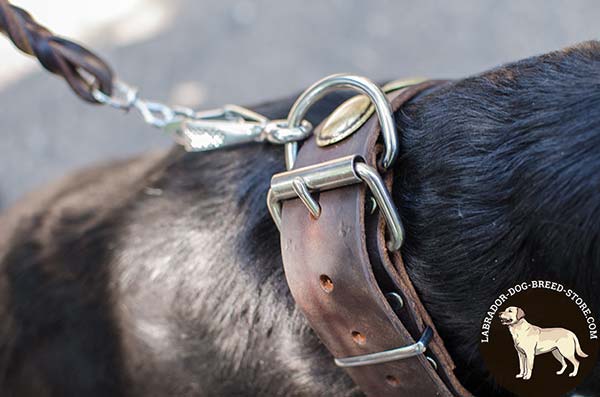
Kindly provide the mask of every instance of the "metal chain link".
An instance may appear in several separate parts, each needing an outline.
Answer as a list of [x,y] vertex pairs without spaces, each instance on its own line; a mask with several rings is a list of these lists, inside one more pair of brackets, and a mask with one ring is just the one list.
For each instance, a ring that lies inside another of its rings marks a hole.
[[133,108],[137,110],[142,116],[146,123],[159,128],[164,128],[168,123],[173,121],[177,116],[184,116],[188,117],[194,114],[193,110],[184,108],[178,111],[173,109],[167,105],[161,103],[148,101],[140,98],[138,89],[118,80],[113,83],[113,94],[110,96],[105,94],[97,88],[92,88],[92,95],[97,102],[118,109],[128,112]]

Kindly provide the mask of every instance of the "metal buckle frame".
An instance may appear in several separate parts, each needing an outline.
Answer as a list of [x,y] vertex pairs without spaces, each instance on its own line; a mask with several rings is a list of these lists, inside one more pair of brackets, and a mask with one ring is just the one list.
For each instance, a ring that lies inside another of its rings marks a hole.
[[396,208],[381,178],[375,169],[361,161],[358,156],[348,156],[342,158],[277,174],[272,177],[271,186],[267,198],[268,208],[278,229],[281,223],[281,200],[300,198],[307,207],[314,218],[319,219],[321,208],[317,201],[312,197],[311,192],[320,192],[363,182],[369,187],[378,206],[382,210],[390,236],[388,243],[388,249],[395,251],[401,248],[403,241],[403,228]]

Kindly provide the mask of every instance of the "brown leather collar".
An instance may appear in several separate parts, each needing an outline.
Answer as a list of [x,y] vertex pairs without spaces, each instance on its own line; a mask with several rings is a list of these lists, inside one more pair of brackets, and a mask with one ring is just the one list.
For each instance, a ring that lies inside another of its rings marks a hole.
[[[337,365],[356,364],[354,357],[369,358],[368,354],[388,351],[411,345],[412,357],[375,364],[353,366],[345,368],[361,390],[371,396],[438,396],[469,395],[453,374],[454,364],[410,281],[399,252],[391,252],[386,248],[384,220],[379,211],[367,211],[368,191],[362,183],[320,192],[317,198],[319,214],[318,219],[311,216],[302,200],[291,199],[284,202],[281,214],[281,246],[286,278],[297,304],[321,340],[336,359]],[[382,149],[378,143],[380,128],[375,114],[354,134],[331,146],[319,147],[313,138],[304,143],[299,153],[292,173],[314,168],[318,164],[354,155],[376,168],[377,155]],[[428,81],[388,94],[394,112],[417,94],[440,83],[439,81]],[[392,171],[386,171],[384,182],[391,189]],[[302,189],[302,183],[295,190]]]

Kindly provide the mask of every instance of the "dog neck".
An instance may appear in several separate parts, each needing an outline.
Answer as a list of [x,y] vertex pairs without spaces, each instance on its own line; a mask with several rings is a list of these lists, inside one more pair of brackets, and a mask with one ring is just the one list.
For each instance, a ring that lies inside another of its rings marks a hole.
[[[600,164],[598,151],[586,149],[600,146],[600,111],[596,105],[600,97],[597,80],[600,61],[600,42],[590,42],[574,48],[524,60],[452,84],[407,104],[397,116],[402,150],[395,171],[394,198],[400,210],[407,237],[402,252],[409,275],[467,385],[476,394],[490,395],[494,392],[490,389],[483,390],[473,379],[487,377],[485,366],[478,352],[479,346],[470,336],[478,333],[482,324],[472,318],[480,318],[494,298],[521,280],[558,279],[583,292],[591,301],[600,302],[600,297],[593,292],[593,280],[582,276],[598,270],[597,252],[588,248],[597,246],[597,235],[589,233],[599,228],[589,220],[597,219],[599,207],[593,204],[597,197],[586,180],[594,180],[589,164]],[[508,328],[512,331],[524,329],[529,323],[521,321]],[[574,183],[573,175],[581,175],[581,183]],[[577,218],[581,226],[567,228]],[[559,160],[552,160],[558,151],[562,154]]]
[[511,333],[515,332],[516,333],[529,329],[531,325],[525,318],[521,318],[516,322],[515,323],[508,326]]

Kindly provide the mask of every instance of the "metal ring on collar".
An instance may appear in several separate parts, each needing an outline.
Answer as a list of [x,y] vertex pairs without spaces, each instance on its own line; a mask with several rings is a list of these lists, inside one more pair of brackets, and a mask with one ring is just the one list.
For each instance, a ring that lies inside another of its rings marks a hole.
[[[381,166],[385,169],[389,168],[394,162],[398,153],[398,140],[391,106],[384,93],[375,83],[364,77],[346,74],[334,74],[318,81],[311,86],[301,94],[292,107],[288,116],[288,128],[294,128],[299,127],[309,108],[328,93],[338,88],[351,88],[367,95],[373,103],[379,118],[385,147]],[[295,141],[291,143],[287,143],[285,148],[286,166],[288,170],[292,168],[296,158],[298,145]]]

